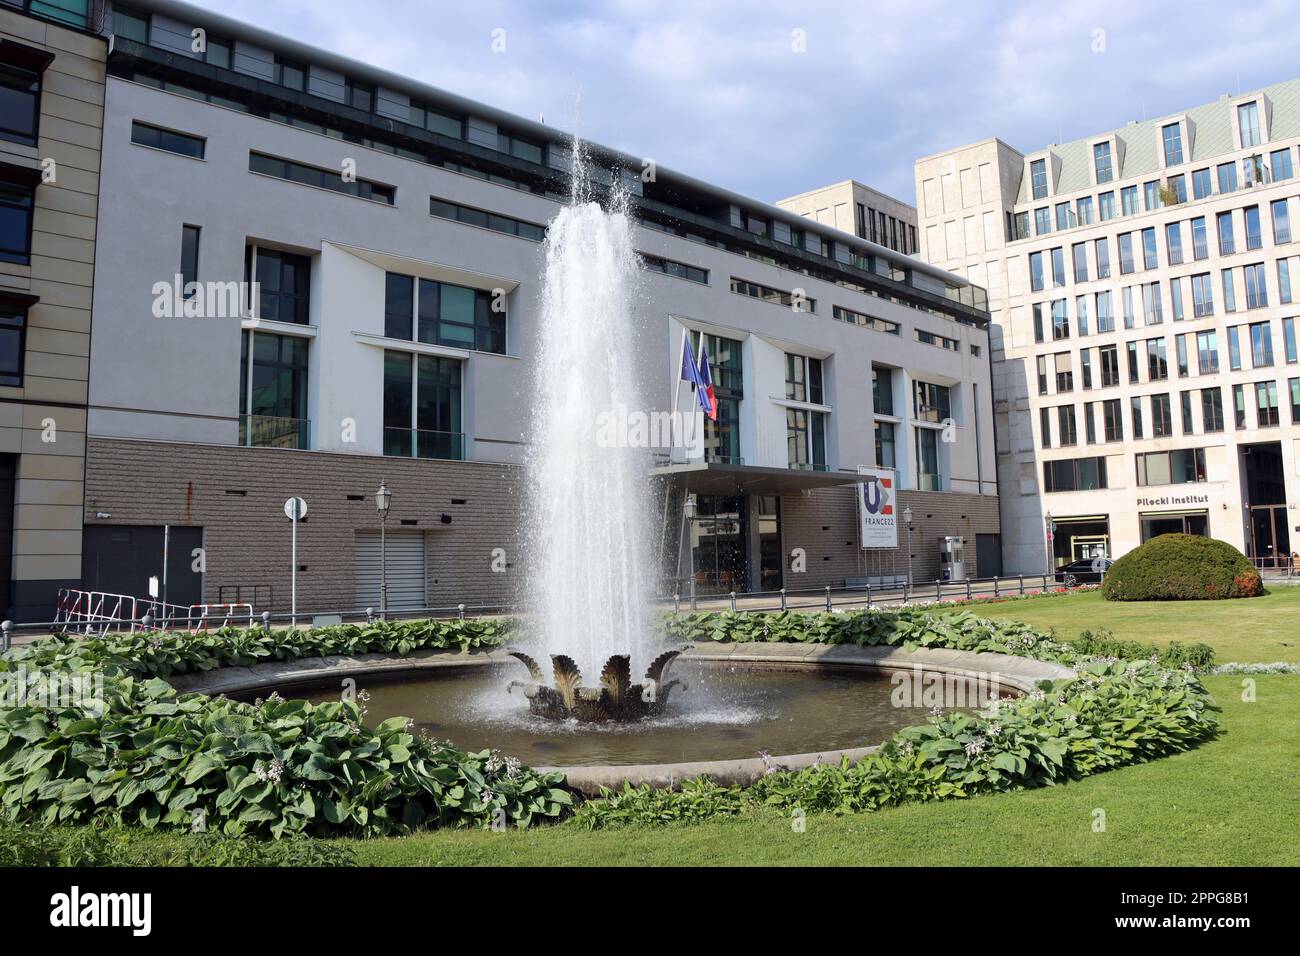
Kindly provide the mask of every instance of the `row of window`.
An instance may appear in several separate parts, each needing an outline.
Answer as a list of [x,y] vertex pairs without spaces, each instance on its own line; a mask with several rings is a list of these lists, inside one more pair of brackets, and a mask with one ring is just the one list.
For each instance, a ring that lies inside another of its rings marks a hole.
[[[1278,383],[1273,379],[1249,384],[1243,383],[1231,386],[1234,428],[1241,430],[1251,427],[1248,406],[1252,391],[1255,411],[1254,427],[1273,427],[1281,424]],[[1170,393],[1159,393],[1146,396],[1132,396],[1129,400],[1129,439],[1169,437],[1175,434]],[[1197,390],[1184,390],[1179,393],[1180,433],[1186,435],[1196,434],[1195,407],[1200,404],[1200,433],[1217,433],[1225,430],[1222,387],[1214,386]],[[1121,442],[1126,440],[1121,398],[1083,404],[1084,443],[1091,444]],[[1039,444],[1042,449],[1079,445],[1075,404],[1039,408]],[[1300,378],[1287,379],[1291,424],[1300,424]],[[1097,430],[1097,411],[1100,405],[1101,432]]]
[[[1264,243],[1260,223],[1260,207],[1255,205],[1242,208],[1244,246],[1238,246],[1234,221],[1235,211],[1229,210],[1217,214],[1215,220],[1219,256],[1263,248]],[[1112,272],[1110,237],[1101,237],[1092,241],[1071,244],[1070,255],[1072,268],[1070,276],[1075,284],[1111,278]],[[1139,262],[1146,271],[1158,269],[1161,265],[1158,252],[1159,240],[1155,226],[1139,230],[1136,248],[1133,231],[1115,236],[1120,276],[1136,273]],[[1031,291],[1043,291],[1050,284],[1057,289],[1068,285],[1064,246],[1029,253],[1028,260]],[[1288,198],[1274,200],[1270,205],[1273,241],[1279,245],[1289,244],[1292,238]],[[1167,265],[1179,265],[1185,262],[1182,221],[1164,224],[1164,239]],[[1209,258],[1206,216],[1187,220],[1191,239],[1192,262]]]
[[895,217],[869,207],[862,203],[855,203],[855,232],[858,237],[888,247],[905,255],[914,254],[919,251],[916,227]]
[[[1189,377],[1194,363],[1198,375],[1217,374],[1221,368],[1218,330],[1210,329],[1191,334],[1179,334],[1174,337],[1176,370],[1178,378]],[[1252,368],[1271,368],[1275,363],[1272,330],[1270,321],[1227,328],[1228,370],[1239,371],[1244,368],[1243,337],[1248,344]],[[1146,381],[1161,381],[1170,378],[1165,337],[1124,342],[1129,384],[1136,384],[1144,380],[1140,370],[1146,366]],[[1079,351],[1081,386],[1083,390],[1112,387],[1120,384],[1119,345],[1103,345],[1096,348],[1084,348]],[[1047,395],[1053,390],[1048,387],[1054,373],[1056,394],[1074,391],[1074,375],[1070,351],[1063,351],[1036,357],[1038,395]],[[1286,318],[1282,320],[1284,361],[1295,365],[1299,359],[1295,318]],[[1093,359],[1094,350],[1097,356],[1095,376]]]
[[[1124,329],[1163,324],[1165,316],[1163,283],[1157,281],[1122,287],[1120,291]],[[1188,318],[1184,279],[1190,279],[1191,297],[1191,318],[1214,316],[1214,289],[1210,272],[1169,280],[1170,316],[1175,323]],[[1082,338],[1092,334],[1094,315],[1098,335],[1116,330],[1113,289],[1076,296],[1074,314],[1077,321],[1076,334]],[[1035,342],[1066,339],[1072,335],[1069,305],[1066,297],[1030,305]],[[1267,307],[1269,303],[1268,283],[1264,262],[1241,266],[1244,296],[1240,304],[1248,311]],[[1240,311],[1234,269],[1220,271],[1225,312],[1230,314]],[[1290,259],[1277,260],[1278,304],[1290,304],[1293,300],[1290,276]]]

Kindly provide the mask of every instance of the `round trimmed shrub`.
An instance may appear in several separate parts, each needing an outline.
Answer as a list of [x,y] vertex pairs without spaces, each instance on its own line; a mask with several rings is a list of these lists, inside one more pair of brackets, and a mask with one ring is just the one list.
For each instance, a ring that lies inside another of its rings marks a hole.
[[1260,574],[1243,554],[1226,542],[1202,536],[1177,533],[1157,536],[1118,559],[1107,572],[1102,587],[1104,599],[1122,601],[1177,600],[1208,600],[1259,596],[1264,593]]

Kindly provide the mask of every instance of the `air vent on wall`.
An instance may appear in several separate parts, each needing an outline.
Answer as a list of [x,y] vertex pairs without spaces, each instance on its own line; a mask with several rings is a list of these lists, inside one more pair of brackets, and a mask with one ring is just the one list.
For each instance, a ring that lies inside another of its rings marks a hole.
[[467,504],[467,499],[454,498],[450,501],[454,505],[462,505]]
[[347,501],[366,501],[366,496],[362,495],[347,495],[346,498]]
[[245,490],[225,489],[225,495],[247,497],[247,491]]
[[418,519],[401,519],[400,524],[404,526],[414,526],[418,525]]

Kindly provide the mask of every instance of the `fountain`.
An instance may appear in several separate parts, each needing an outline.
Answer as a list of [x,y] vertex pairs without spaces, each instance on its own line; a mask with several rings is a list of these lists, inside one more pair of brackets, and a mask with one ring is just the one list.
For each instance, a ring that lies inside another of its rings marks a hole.
[[[528,696],[533,713],[545,716],[627,720],[658,712],[666,695],[661,689],[658,701],[642,702],[643,686],[630,684],[631,661],[648,661],[655,650],[650,610],[651,560],[649,450],[600,440],[599,414],[646,407],[636,354],[647,354],[638,348],[633,303],[639,274],[624,200],[615,192],[608,211],[592,200],[585,151],[579,142],[573,148],[571,200],[549,225],[544,246],[545,268],[535,350],[538,358],[533,384],[533,417],[527,475],[527,601],[532,608],[530,645],[553,659],[557,689],[540,687],[541,671],[529,656],[518,655],[535,679]],[[589,698],[579,686],[581,667],[593,671],[603,663],[602,688]],[[646,678],[656,685],[673,655],[655,659]]]
[[564,655],[553,655],[554,689],[541,683],[544,678],[541,668],[531,657],[520,652],[509,653],[527,667],[534,683],[510,682],[508,691],[523,687],[532,715],[552,719],[576,719],[581,722],[618,721],[633,721],[662,714],[671,690],[679,685],[686,689],[684,682],[677,680],[665,681],[665,673],[668,665],[681,651],[667,651],[657,657],[646,672],[644,684],[631,684],[629,655],[612,655],[601,671],[600,688],[581,687],[581,673],[571,658]]

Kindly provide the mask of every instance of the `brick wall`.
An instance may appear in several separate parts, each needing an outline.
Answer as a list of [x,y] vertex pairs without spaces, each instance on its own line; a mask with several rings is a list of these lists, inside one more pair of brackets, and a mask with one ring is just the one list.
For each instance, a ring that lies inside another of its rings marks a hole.
[[[285,499],[296,494],[308,501],[308,518],[299,527],[298,544],[298,599],[300,612],[351,609],[355,603],[355,531],[379,528],[373,496],[382,479],[394,493],[387,527],[409,531],[403,520],[415,520],[417,529],[426,531],[428,594],[432,606],[511,601],[522,565],[515,553],[519,506],[518,470],[509,465],[351,456],[286,450],[91,438],[87,447],[86,524],[202,526],[206,564],[203,585],[205,599],[216,602],[221,586],[272,587],[274,610],[287,610],[290,592],[290,525],[282,510]],[[492,549],[505,548],[510,567],[503,573],[491,572]],[[452,517],[448,525],[439,521],[442,513]],[[98,511],[110,513],[109,519],[96,519]]]
[[966,538],[967,576],[980,576],[975,559],[975,534],[999,534],[998,498],[949,492],[899,492],[899,548],[862,550],[858,545],[855,486],[849,484],[781,497],[783,546],[787,559],[794,548],[804,548],[807,559],[805,574],[786,573],[786,585],[788,589],[841,587],[847,577],[907,574],[906,533],[900,512],[909,505],[913,512],[914,582],[933,582],[939,575],[939,536],[958,535]]

